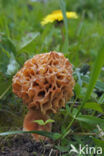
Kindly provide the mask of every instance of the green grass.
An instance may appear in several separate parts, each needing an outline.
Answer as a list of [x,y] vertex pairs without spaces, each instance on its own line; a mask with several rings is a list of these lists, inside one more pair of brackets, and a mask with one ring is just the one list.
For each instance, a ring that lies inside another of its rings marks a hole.
[[[26,0],[17,1],[19,0],[0,0],[0,132],[11,130],[15,130],[22,127],[22,122],[25,114],[27,110],[22,103],[22,101],[15,96],[12,92],[11,84],[13,75],[19,70],[27,59],[37,54],[47,52],[54,50],[63,52],[73,65],[73,69],[74,71],[73,75],[75,79],[76,83],[74,90],[74,97],[66,105],[66,109],[61,109],[59,113],[54,116],[55,123],[53,127],[53,132],[49,134],[45,132],[39,132],[43,135],[47,135],[57,141],[54,143],[56,148],[58,148],[61,152],[65,151],[68,152],[71,144],[75,145],[77,149],[79,143],[83,145],[89,143],[90,146],[100,146],[104,147],[104,136],[99,136],[100,132],[97,127],[97,123],[104,132],[104,68],[102,71],[102,67],[104,64],[103,58],[104,58],[104,19],[104,4],[103,0],[84,0],[86,1],[80,0],[77,1],[73,0],[61,0],[57,1],[55,0],[51,0],[46,3],[40,2],[33,2],[29,0],[25,1]],[[53,11],[54,10],[62,9],[64,19],[64,23],[62,27],[59,25],[56,27],[55,23],[48,24],[43,27],[40,23],[45,16]],[[65,9],[69,11],[77,11],[79,18],[77,19],[66,19],[65,14]],[[62,35],[62,31],[65,38],[63,42]],[[9,120],[5,120],[8,118],[9,116]],[[8,133],[2,133],[7,135]],[[9,132],[12,134],[12,131]]]

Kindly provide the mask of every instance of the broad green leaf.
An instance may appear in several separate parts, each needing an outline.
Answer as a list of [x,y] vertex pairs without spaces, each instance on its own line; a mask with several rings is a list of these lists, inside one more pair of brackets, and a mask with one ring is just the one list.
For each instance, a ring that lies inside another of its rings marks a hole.
[[97,111],[101,113],[103,113],[103,111],[101,107],[98,103],[93,102],[89,102],[85,104],[84,107],[86,109],[91,109]]
[[[11,39],[5,36],[6,35],[1,35],[0,38],[1,42],[0,40],[0,72],[6,75],[10,75],[14,73],[14,71],[18,68],[18,64],[15,55],[16,57],[16,50],[15,46],[11,40]],[[13,70],[9,69],[12,67]]]
[[21,40],[23,40],[18,48],[18,50],[16,50],[20,53],[19,54],[25,50],[30,47],[31,49],[31,45],[33,47],[34,42],[33,44],[34,40],[41,34],[38,32],[36,33],[31,33],[27,34],[27,36],[26,37]]
[[87,123],[88,124],[97,126],[96,125],[98,124],[102,126],[103,128],[104,126],[104,119],[98,118],[94,116],[86,115],[78,115],[80,116],[76,117],[76,120]]

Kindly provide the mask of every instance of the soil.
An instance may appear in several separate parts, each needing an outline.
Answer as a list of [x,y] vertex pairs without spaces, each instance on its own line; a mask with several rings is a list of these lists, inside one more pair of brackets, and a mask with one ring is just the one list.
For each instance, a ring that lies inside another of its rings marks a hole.
[[20,134],[20,135],[1,137],[0,138],[0,156],[59,156],[59,154],[58,150],[54,149],[52,143],[46,142],[35,142],[35,140],[30,137],[32,136],[25,134]]

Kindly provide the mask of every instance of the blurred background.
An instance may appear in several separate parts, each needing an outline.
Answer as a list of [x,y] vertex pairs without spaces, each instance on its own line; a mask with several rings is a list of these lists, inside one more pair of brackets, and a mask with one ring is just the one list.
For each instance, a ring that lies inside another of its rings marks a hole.
[[[27,58],[25,57],[30,57],[35,54],[38,53],[49,51],[51,50],[62,51],[63,40],[60,31],[60,27],[55,27],[55,23],[46,24],[48,25],[43,26],[40,24],[44,17],[52,12],[52,11],[60,9],[60,5],[58,0],[20,0],[0,0],[0,34],[8,37],[12,42],[18,51],[20,51],[21,47],[22,46],[31,40],[33,40],[33,44],[31,43],[30,47],[21,50],[20,55],[26,55],[20,58],[23,59]],[[76,66],[77,66],[83,62],[88,62],[96,56],[96,51],[98,50],[99,46],[98,46],[101,38],[104,34],[104,1],[102,0],[76,0],[65,0],[66,6],[66,10],[69,11],[74,11],[78,13],[79,18],[76,20],[72,19],[68,19],[68,34],[69,38],[68,55],[70,55],[70,59],[72,63]],[[34,42],[34,38],[36,38],[35,40]]]

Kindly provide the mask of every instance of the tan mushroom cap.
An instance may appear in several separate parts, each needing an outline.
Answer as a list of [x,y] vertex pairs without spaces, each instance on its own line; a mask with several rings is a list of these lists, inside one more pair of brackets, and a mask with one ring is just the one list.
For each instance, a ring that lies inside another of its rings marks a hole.
[[13,91],[18,97],[22,98],[24,103],[27,104],[28,108],[34,108],[41,111],[44,114],[48,114],[51,112],[55,113],[62,107],[64,107],[66,102],[72,97],[73,93],[74,80],[72,76],[72,66],[67,58],[66,59],[62,53],[54,52],[50,52],[48,53],[40,54],[36,55],[31,59],[27,60],[24,65],[17,73],[13,78]]

